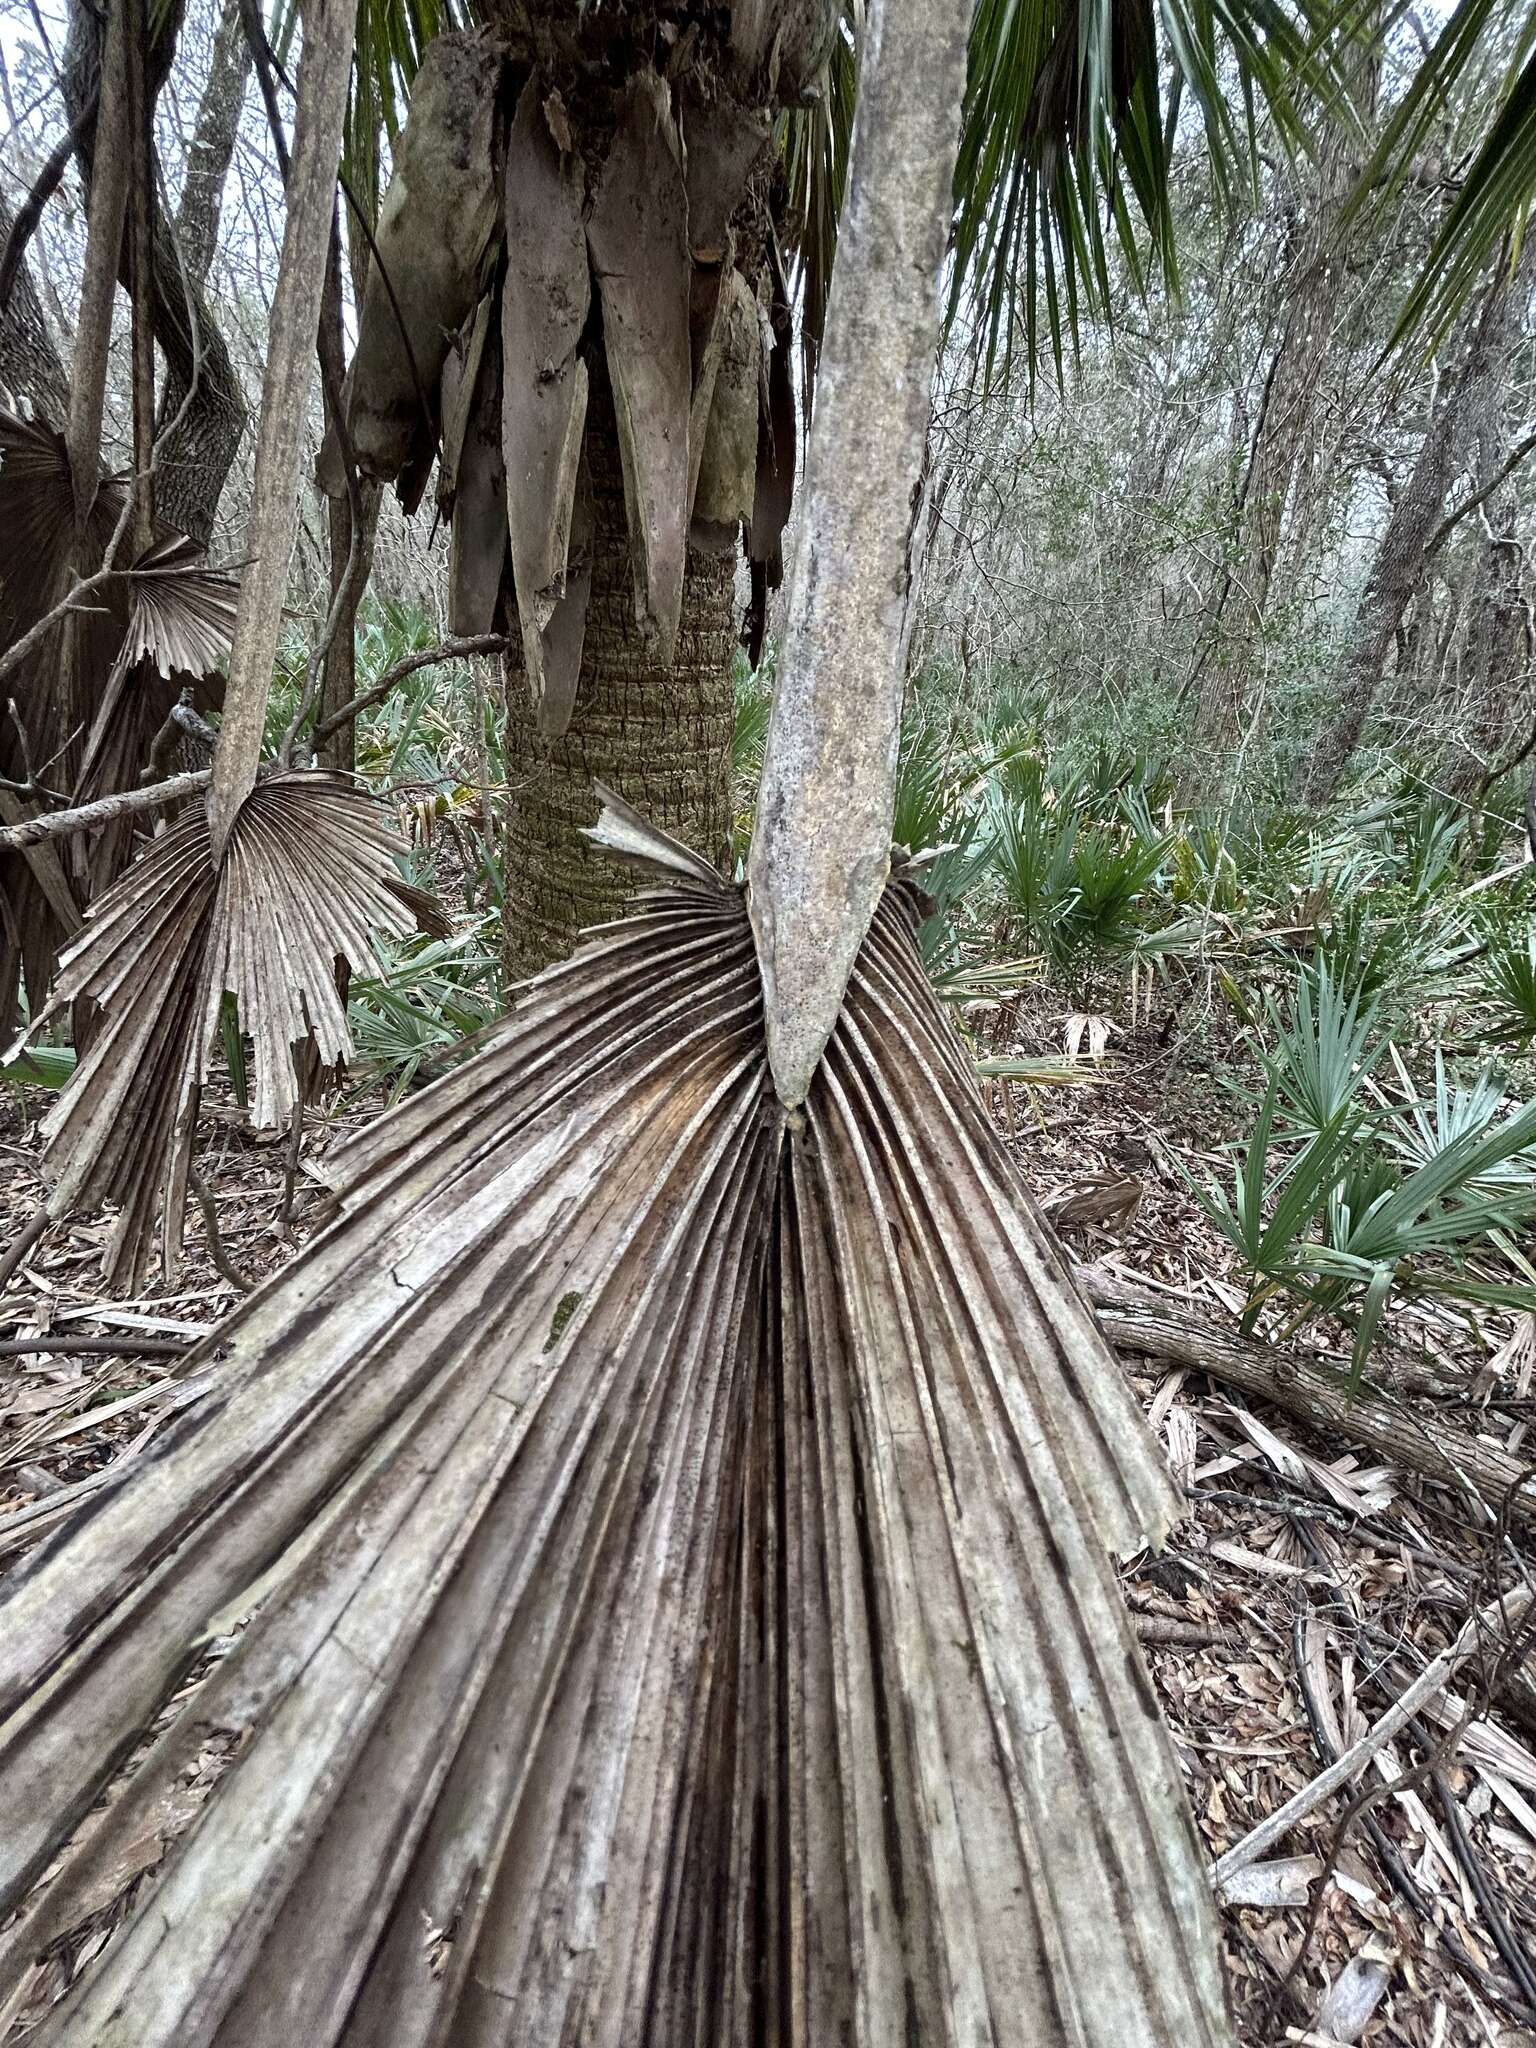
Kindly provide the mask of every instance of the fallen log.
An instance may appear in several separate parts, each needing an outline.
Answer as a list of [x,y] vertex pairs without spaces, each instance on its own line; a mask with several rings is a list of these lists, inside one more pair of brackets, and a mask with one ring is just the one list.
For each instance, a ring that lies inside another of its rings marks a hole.
[[1494,1444],[1420,1414],[1389,1392],[1363,1385],[1352,1389],[1346,1375],[1304,1354],[1223,1331],[1178,1309],[1099,1265],[1079,1264],[1073,1269],[1110,1342],[1118,1348],[1173,1361],[1273,1403],[1326,1435],[1346,1437],[1400,1467],[1471,1493],[1492,1519],[1507,1507],[1512,1521],[1536,1524],[1536,1482],[1532,1465]]

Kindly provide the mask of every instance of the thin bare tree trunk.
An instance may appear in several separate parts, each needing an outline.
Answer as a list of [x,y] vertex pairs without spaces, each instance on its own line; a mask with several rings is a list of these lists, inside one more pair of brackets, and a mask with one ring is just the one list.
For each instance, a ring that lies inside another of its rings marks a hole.
[[[222,490],[247,423],[241,384],[206,294],[184,265],[167,223],[159,218],[152,240],[151,281],[154,335],[167,367],[167,418],[180,414],[177,426],[164,437],[156,467],[158,510],[164,519],[204,547],[209,540]],[[85,120],[101,57],[101,24],[91,8],[75,0],[63,70],[64,99],[71,119],[84,121],[77,155],[89,205],[93,205],[99,122]],[[146,88],[152,105],[175,45],[175,11],[156,32]],[[182,398],[191,390],[192,397],[183,411]]]
[[[356,614],[370,574],[382,489],[374,480],[359,478],[353,463],[342,494],[326,498],[330,606],[334,611],[334,624],[325,654],[315,722],[317,731],[356,696]],[[333,398],[344,390],[345,346],[339,219],[333,221],[318,341],[327,436],[339,433]],[[320,765],[350,773],[355,765],[355,721],[340,723],[315,749]]]
[[214,861],[220,859],[236,814],[255,783],[295,532],[303,433],[330,237],[356,15],[344,0],[311,0],[304,12],[304,45],[299,67],[293,157],[287,188],[287,218],[281,264],[273,303],[247,547],[252,559],[242,581],[224,712],[208,805]]
[[1422,582],[1450,485],[1463,459],[1468,436],[1509,377],[1511,345],[1518,332],[1534,269],[1528,251],[1512,280],[1502,263],[1484,299],[1459,369],[1433,417],[1408,482],[1398,496],[1360,599],[1333,698],[1338,708],[1299,772],[1295,794],[1303,804],[1322,805],[1333,795],[1361,738],[1401,622]]
[[100,93],[96,132],[104,171],[93,185],[74,351],[71,366],[70,403],[66,437],[75,494],[77,525],[82,526],[96,495],[100,471],[102,430],[111,329],[128,192],[126,93],[126,24],[124,0],[118,0],[107,14],[101,58]]
[[215,36],[208,79],[199,105],[188,151],[183,189],[175,223],[177,245],[188,276],[201,287],[207,281],[216,249],[224,188],[232,162],[251,64],[251,53],[244,29],[240,0],[226,0]]
[[[1335,239],[1339,211],[1353,181],[1347,137],[1342,132],[1328,139],[1309,191],[1290,194],[1291,252],[1273,284],[1281,331],[1265,384],[1240,493],[1237,559],[1224,574],[1208,630],[1216,638],[1205,663],[1194,728],[1197,743],[1189,757],[1200,794],[1225,795],[1240,738],[1249,728],[1264,660],[1264,636],[1271,586],[1293,496],[1304,473],[1313,436],[1321,384],[1332,346],[1343,266]],[[1306,217],[1298,229],[1294,215],[1304,209]]]
[[888,877],[921,476],[940,326],[939,288],[967,57],[964,15],[908,1],[869,13],[844,219],[818,379],[816,431],[807,457],[781,655],[749,864],[750,900],[764,982],[768,1060],[782,1102],[801,1102],[841,1007],[846,982]]

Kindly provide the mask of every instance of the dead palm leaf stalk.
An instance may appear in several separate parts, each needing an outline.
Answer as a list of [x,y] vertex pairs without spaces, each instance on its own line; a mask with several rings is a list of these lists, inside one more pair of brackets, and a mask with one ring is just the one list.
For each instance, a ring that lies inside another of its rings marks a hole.
[[[1138,1411],[985,1114],[965,1055],[929,990],[914,939],[926,906],[908,863],[888,878],[889,790],[859,788],[854,895],[797,925],[786,891],[793,813],[815,824],[841,771],[800,692],[772,857],[754,871],[754,918],[772,917],[770,974],[739,891],[612,798],[593,836],[671,880],[545,975],[477,1056],[370,1128],[334,1164],[339,1218],[193,1354],[192,1369],[222,1357],[211,1392],[17,1574],[0,1629],[0,1914],[18,1909],[0,1955],[0,1986],[77,1924],[121,1842],[158,1829],[166,1850],[119,1932],[33,2039],[92,2048],[569,2043],[611,2048],[1207,2044],[1228,2040],[1206,1870],[1106,1552],[1159,1541],[1178,1503]],[[797,572],[834,531],[836,450],[859,399],[893,494],[919,464],[939,265],[966,26],[946,0],[875,1],[844,245],[821,376],[835,404]],[[881,640],[853,676],[874,735],[858,771],[879,778],[901,623],[906,534],[879,518],[863,594],[829,576]],[[228,1653],[171,1709],[191,1665],[216,1638]],[[193,1819],[174,1797],[199,1770],[214,1782]],[[822,987],[803,973],[807,941],[829,949]],[[855,367],[876,330],[896,354]]]

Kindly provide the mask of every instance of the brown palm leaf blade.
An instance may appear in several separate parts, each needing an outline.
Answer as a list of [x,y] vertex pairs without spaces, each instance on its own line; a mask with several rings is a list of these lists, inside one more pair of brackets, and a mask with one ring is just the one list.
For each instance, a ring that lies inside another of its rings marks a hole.
[[614,398],[624,479],[638,624],[664,664],[672,662],[680,617],[687,537],[692,364],[688,314],[692,271],[681,144],[667,88],[657,73],[645,68],[634,78],[592,201],[585,231],[603,314],[603,342]]
[[407,511],[415,510],[436,448],[439,381],[453,336],[481,296],[485,253],[495,231],[497,211],[493,151],[503,60],[499,47],[480,33],[448,32],[430,39],[413,82],[409,115],[394,142],[394,173],[381,210],[359,321],[358,345],[349,376],[348,428],[359,462],[366,475],[399,481]]
[[[921,974],[911,883],[889,890],[805,1110],[786,1117],[767,1084],[758,969],[739,895],[651,834],[674,880],[541,979],[486,1050],[367,1131],[338,1162],[339,1220],[220,1327],[217,1390],[17,1576],[0,1631],[0,1797],[17,1822],[0,1839],[0,1912],[59,1859],[4,1941],[0,1988],[73,1923],[120,1839],[145,1827],[210,1743],[223,1763],[215,1786],[102,1956],[34,2039],[150,2048],[590,2042],[604,2048],[867,2048],[1226,2040],[1207,1886],[1172,1759],[1118,1601],[1104,1546],[1155,1540],[1173,1513],[1172,1490],[1131,1398],[1028,1206]],[[234,1646],[156,1737],[105,1815],[80,1823],[173,1691],[199,1641],[255,1608]],[[608,824],[635,854],[644,828],[631,815]]]
[[83,1000],[98,1007],[102,1020],[69,1085],[44,1121],[52,1216],[117,1204],[120,1212],[106,1264],[113,1281],[142,1273],[157,1233],[162,1267],[173,1272],[179,1254],[194,1123],[225,992],[234,996],[241,1024],[253,1034],[253,1119],[262,1126],[284,1122],[298,1100],[294,1049],[311,1044],[325,1065],[345,1060],[353,1049],[337,981],[338,962],[364,973],[374,966],[370,932],[404,935],[426,919],[426,900],[402,881],[394,861],[401,848],[376,802],[337,777],[309,773],[272,776],[259,784],[239,814],[221,866],[213,863],[203,809],[152,843],[119,883],[93,906],[81,936],[62,958],[53,998],[38,1026]]
[[[128,606],[121,644],[108,672],[96,682],[97,699],[74,788],[74,802],[83,803],[133,787],[145,771],[156,738],[183,687],[191,684],[198,707],[208,709],[223,699],[222,666],[230,652],[238,591],[234,577],[208,567],[195,543],[177,534],[164,534],[133,564],[127,580]],[[98,892],[116,879],[132,856],[135,822],[125,820],[97,834],[87,856],[92,891]]]
[[579,349],[590,306],[591,288],[583,219],[583,170],[579,154],[556,139],[558,101],[537,73],[522,89],[508,138],[504,190],[508,269],[502,297],[502,435],[511,557],[524,660],[541,730],[558,736],[568,725],[580,667],[590,586],[589,517],[579,483],[588,397],[588,371]]

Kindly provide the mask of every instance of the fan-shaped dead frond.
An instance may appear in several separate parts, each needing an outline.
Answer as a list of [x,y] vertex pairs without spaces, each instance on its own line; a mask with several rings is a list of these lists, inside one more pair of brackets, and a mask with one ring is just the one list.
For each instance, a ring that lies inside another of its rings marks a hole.
[[121,1210],[106,1264],[113,1281],[142,1271],[157,1232],[162,1266],[171,1273],[179,1254],[194,1122],[225,993],[235,997],[241,1025],[254,1039],[252,1120],[270,1126],[290,1116],[297,1098],[294,1050],[309,1044],[327,1067],[351,1057],[351,1039],[337,983],[338,963],[363,973],[372,969],[371,931],[403,936],[421,920],[425,898],[402,883],[394,858],[402,849],[375,802],[338,777],[310,773],[275,776],[261,782],[238,814],[221,864],[213,864],[203,809],[162,836],[91,910],[81,936],[62,958],[52,1002],[39,1023],[83,1000],[98,1006],[102,1019],[68,1086],[44,1120],[52,1216],[113,1204]]
[[237,586],[232,576],[209,568],[195,544],[179,534],[161,538],[131,567],[131,613],[120,659],[129,663],[148,662],[162,678],[201,678],[216,672],[228,654],[234,626]]
[[536,713],[545,731],[557,735],[568,723],[579,671],[590,583],[579,482],[588,393],[588,370],[578,351],[590,304],[590,279],[583,221],[583,171],[547,84],[535,73],[519,98],[507,144],[505,187],[507,270],[502,303],[502,430],[511,554],[524,660]]
[[393,481],[408,467],[420,478],[407,509],[413,510],[436,443],[439,380],[453,335],[470,314],[485,285],[483,271],[497,216],[493,147],[503,61],[502,48],[479,32],[447,32],[429,41],[412,85],[408,116],[394,143],[394,171],[375,232],[376,253],[368,273],[349,383],[348,427],[360,465],[371,476]]
[[[100,569],[124,504],[120,486],[108,480],[100,485],[83,535],[77,532],[74,487],[64,436],[45,423],[0,410],[0,652],[7,652],[68,596],[73,585]],[[78,743],[121,641],[127,613],[127,591],[116,581],[86,598],[6,677],[0,699],[15,697],[35,759],[50,761],[60,786],[70,787],[78,757]],[[0,719],[0,774],[16,779],[20,763],[15,721]]]
[[[222,667],[231,647],[238,585],[229,575],[210,569],[193,543],[178,534],[158,540],[129,571],[127,619],[117,655],[98,687],[99,697],[87,733],[72,795],[79,805],[133,787],[143,774],[154,740],[184,686],[192,684],[203,709],[217,702],[222,692]],[[131,855],[135,821],[126,819],[100,833],[76,856],[88,866],[91,889],[98,892],[116,879]]]
[[[1175,1509],[1161,1459],[979,1103],[965,1057],[929,993],[913,939],[922,901],[904,880],[887,892],[802,1116],[778,1108],[766,1073],[759,975],[739,895],[652,834],[651,852],[688,873],[543,977],[482,1053],[366,1131],[334,1166],[339,1220],[219,1328],[217,1389],[16,1576],[0,1630],[0,1785],[12,1823],[0,1841],[0,1912],[59,1858],[4,1940],[0,1988],[75,1921],[120,1841],[151,1824],[194,1755],[223,1757],[217,1788],[147,1881],[122,1929],[34,2039],[169,2048],[585,2041],[607,2048],[782,2048],[1202,2044],[1226,2040],[1206,1876],[1104,1547],[1156,1540]],[[212,1676],[163,1719],[194,1644],[261,1601]],[[103,1818],[85,1818],[140,1730],[163,1727]],[[607,828],[638,854],[649,829],[629,815]]]
[[656,72],[645,68],[634,78],[593,198],[586,234],[603,314],[603,339],[618,424],[639,625],[666,664],[673,658],[681,608],[688,504],[688,425],[693,381],[688,316],[691,269],[688,242],[688,212],[680,141],[668,89]]
[[[202,685],[204,706],[217,701],[219,671],[230,644],[235,598],[233,580],[206,567],[192,542],[165,528],[139,560],[97,582],[0,687],[0,705],[14,697],[15,713],[0,712],[0,776],[15,784],[36,781],[79,804],[135,786],[147,762],[151,744],[185,683]],[[87,578],[99,576],[125,501],[120,485],[101,482],[82,536],[76,530],[73,487],[64,437],[43,424],[0,411],[0,652],[13,645]],[[0,1031],[10,1029],[19,979],[23,978],[35,1011],[46,998],[60,947],[80,927],[77,903],[114,880],[131,852],[133,826],[125,821],[72,848],[69,866],[41,849],[0,857],[0,888],[9,912],[0,931]],[[32,800],[9,823],[37,808]]]

